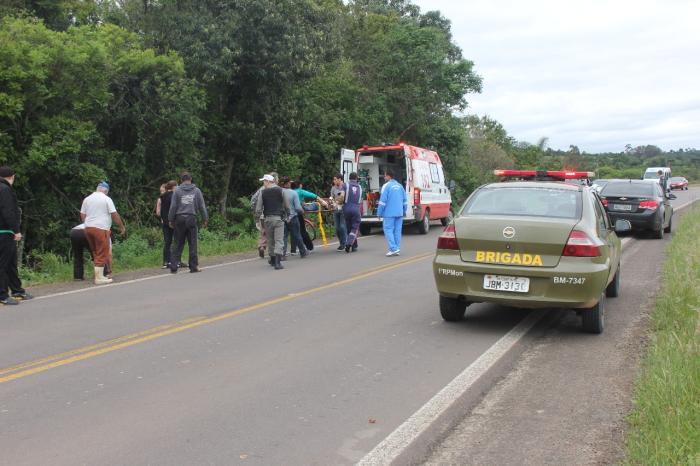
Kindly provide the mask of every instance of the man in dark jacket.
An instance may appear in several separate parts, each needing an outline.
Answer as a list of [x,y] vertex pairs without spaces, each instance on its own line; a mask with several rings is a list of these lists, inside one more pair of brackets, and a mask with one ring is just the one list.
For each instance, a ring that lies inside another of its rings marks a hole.
[[177,273],[178,268],[186,239],[189,247],[189,266],[191,274],[202,270],[198,267],[197,243],[197,214],[201,214],[203,221],[203,227],[206,228],[208,223],[208,214],[202,193],[192,182],[192,175],[186,172],[181,175],[182,184],[176,188],[173,194],[168,216],[169,225],[174,229],[175,245],[172,253],[170,267],[171,273]]
[[[18,273],[17,242],[23,238],[20,229],[20,213],[15,192],[12,188],[15,178],[15,173],[13,169],[4,165],[0,169],[0,303],[4,305],[14,305],[19,304],[19,300],[31,299],[33,297],[23,289]],[[11,297],[8,293],[8,287],[11,291]]]

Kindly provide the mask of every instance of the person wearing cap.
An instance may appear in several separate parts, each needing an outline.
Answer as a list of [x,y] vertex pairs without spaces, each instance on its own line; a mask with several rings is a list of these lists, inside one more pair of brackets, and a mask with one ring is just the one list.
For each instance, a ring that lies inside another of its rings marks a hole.
[[85,225],[85,235],[93,256],[94,272],[94,283],[98,285],[111,283],[112,279],[108,277],[109,270],[105,274],[105,266],[109,267],[111,263],[111,229],[113,221],[118,226],[121,236],[126,234],[126,228],[111,199],[107,194],[110,188],[107,182],[103,181],[98,184],[95,192],[84,199],[80,211],[81,222]]
[[[0,303],[4,305],[18,305],[20,300],[26,300],[33,297],[22,288],[18,272],[17,242],[23,238],[20,229],[21,214],[13,187],[15,179],[15,171],[7,166],[1,166],[0,171]],[[8,294],[8,287],[12,294]]]
[[284,246],[284,228],[285,222],[289,216],[291,209],[289,201],[285,195],[283,189],[278,186],[274,177],[270,174],[266,174],[260,179],[264,184],[264,188],[261,192],[257,200],[255,212],[256,212],[256,218],[264,218],[265,231],[268,243],[268,253],[270,257],[269,263],[277,270],[284,268],[281,263]]
[[201,215],[203,222],[203,228],[207,228],[208,220],[208,214],[205,202],[201,191],[192,181],[192,174],[185,172],[180,175],[182,183],[174,190],[168,216],[169,225],[174,229],[175,245],[171,254],[170,269],[171,273],[177,273],[185,243],[187,240],[189,251],[188,265],[191,273],[201,272],[198,264],[197,241],[198,228],[197,223],[197,214]]

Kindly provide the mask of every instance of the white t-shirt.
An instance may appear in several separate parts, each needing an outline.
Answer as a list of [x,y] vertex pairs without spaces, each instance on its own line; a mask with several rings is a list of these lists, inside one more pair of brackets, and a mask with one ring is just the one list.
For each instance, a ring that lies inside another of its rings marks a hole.
[[112,200],[102,192],[97,191],[84,199],[81,209],[81,214],[85,214],[85,219],[84,223],[85,227],[92,227],[107,230],[111,230],[112,221],[111,214],[117,212]]

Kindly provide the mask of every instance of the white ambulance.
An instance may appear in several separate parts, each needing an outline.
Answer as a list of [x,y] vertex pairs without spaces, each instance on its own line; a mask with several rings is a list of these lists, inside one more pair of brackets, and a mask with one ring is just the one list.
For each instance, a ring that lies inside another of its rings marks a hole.
[[404,223],[417,223],[419,233],[426,234],[429,230],[431,220],[440,220],[443,225],[447,225],[451,214],[451,195],[439,155],[435,151],[400,143],[399,144],[375,146],[364,146],[356,150],[341,149],[341,171],[347,184],[351,172],[358,172],[359,182],[363,189],[363,199],[361,207],[362,216],[360,230],[362,234],[368,234],[373,226],[381,226],[381,220],[376,214],[385,172],[389,167],[394,171],[396,180],[403,185],[407,193],[408,207]]

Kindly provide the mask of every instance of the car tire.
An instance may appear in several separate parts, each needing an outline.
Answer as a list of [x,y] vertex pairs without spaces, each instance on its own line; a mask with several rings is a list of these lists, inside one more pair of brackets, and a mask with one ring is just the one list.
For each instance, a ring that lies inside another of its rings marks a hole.
[[449,224],[450,220],[450,218],[449,217],[445,217],[440,219],[441,225],[445,227],[446,226]]
[[652,233],[652,237],[655,239],[663,239],[664,235],[664,227],[662,222],[658,230],[654,230]]
[[360,224],[359,230],[362,236],[368,236],[371,232],[371,226],[366,224]]
[[606,293],[602,293],[600,299],[596,305],[591,308],[583,310],[581,313],[582,319],[582,327],[584,331],[588,333],[599,334],[603,333],[605,315]]
[[426,234],[429,232],[430,226],[430,210],[426,208],[423,218],[417,225],[418,232],[421,234]]
[[439,296],[439,306],[441,315],[444,320],[450,322],[458,322],[463,320],[467,305],[465,301],[455,298],[450,298],[442,296]]
[[606,288],[606,293],[605,293],[607,297],[618,297],[620,289],[620,275],[621,273],[620,264],[619,264],[615,275],[613,279]]
[[672,216],[669,220],[669,223],[667,227],[665,228],[664,229],[664,233],[671,233],[672,229]]

